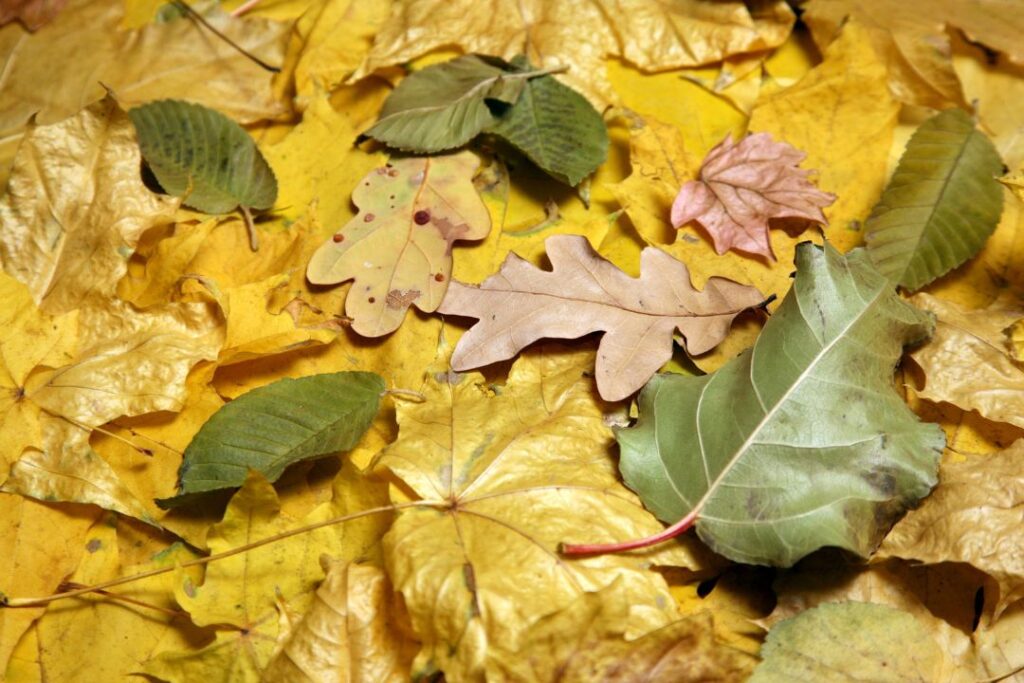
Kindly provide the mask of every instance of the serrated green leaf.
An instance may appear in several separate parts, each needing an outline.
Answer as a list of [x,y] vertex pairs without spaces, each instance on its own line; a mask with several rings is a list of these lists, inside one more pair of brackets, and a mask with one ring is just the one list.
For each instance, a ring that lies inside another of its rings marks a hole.
[[276,200],[277,182],[272,170],[246,131],[236,123],[219,112],[199,105],[177,100],[161,100],[133,108],[128,113],[137,131],[142,155],[153,171],[164,190],[173,195],[183,197],[183,203],[200,211],[213,214],[226,213],[240,206],[257,209],[269,209]]
[[383,379],[372,372],[339,372],[294,379],[286,378],[248,392],[224,406],[205,423],[186,449],[180,470],[177,496],[156,501],[164,509],[188,503],[195,494],[240,486],[245,480],[250,469],[258,471],[271,482],[276,481],[287,466],[300,461],[352,448],[362,437],[377,413],[382,393],[385,389]]
[[466,55],[446,62],[429,66],[406,77],[384,103],[379,120],[363,134],[394,148],[416,153],[435,153],[464,145],[495,120],[487,101],[494,100],[510,105],[517,101],[530,72],[516,72],[508,63],[496,58],[473,55]]
[[827,603],[805,611],[794,617],[780,622],[770,631],[761,653],[762,661],[754,671],[749,683],[789,683],[793,681],[814,681],[818,683],[846,683],[852,680],[880,683],[906,683],[910,681],[939,681],[944,658],[938,644],[923,625],[909,613],[885,605],[857,602],[842,603]]
[[997,226],[1002,210],[1002,191],[995,177],[1001,174],[1002,163],[994,146],[984,134],[976,130],[970,116],[960,109],[950,109],[936,115],[921,125],[911,138],[893,176],[867,221],[865,238],[872,259],[879,271],[894,283],[914,291],[965,262],[977,253]]
[[[562,182],[576,186],[606,160],[609,143],[606,127],[601,116],[582,95],[562,84],[550,75],[543,75],[529,80],[518,101],[491,126],[486,130],[506,140],[521,151],[542,170]],[[518,58],[512,63],[520,69],[531,69],[526,61]]]
[[620,431],[621,469],[627,484],[639,494],[647,507],[665,522],[675,522],[695,512],[698,535],[715,551],[738,562],[788,566],[819,547],[838,546],[864,556],[871,553],[894,520],[933,488],[945,437],[939,426],[921,423],[893,389],[892,373],[904,345],[926,338],[935,326],[931,317],[901,299],[890,283],[877,273],[863,249],[843,256],[830,246],[823,249],[805,242],[796,249],[797,274],[792,290],[763,329],[754,346],[711,375],[700,377],[660,375],[651,380],[641,394],[637,426]]

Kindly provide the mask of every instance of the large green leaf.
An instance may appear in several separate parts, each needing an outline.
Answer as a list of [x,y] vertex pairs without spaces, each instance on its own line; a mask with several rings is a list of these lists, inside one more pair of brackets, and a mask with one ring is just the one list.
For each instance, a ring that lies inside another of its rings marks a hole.
[[992,142],[975,128],[969,115],[958,109],[949,109],[938,114],[921,125],[910,140],[895,173],[866,223],[866,242],[872,259],[879,271],[893,282],[913,291],[960,265],[976,254],[997,226],[1002,210],[1002,190],[995,177],[1001,174],[1002,163]]
[[495,120],[487,101],[494,100],[508,105],[515,104],[527,79],[537,72],[515,72],[508,63],[496,58],[473,55],[466,55],[447,62],[433,65],[413,73],[403,80],[384,104],[379,120],[363,134],[395,148],[416,153],[434,153],[464,145]]
[[[506,140],[519,149],[542,170],[559,180],[573,186],[595,171],[606,158],[609,142],[606,128],[601,116],[582,95],[562,84],[549,74],[530,79],[518,101],[490,127],[486,130]],[[524,58],[516,58],[512,64],[524,71],[532,69]]]
[[896,518],[933,488],[945,436],[937,425],[920,423],[893,388],[892,373],[904,345],[926,338],[935,326],[931,316],[899,298],[893,286],[876,272],[863,249],[844,255],[806,243],[796,249],[797,276],[792,289],[751,348],[709,376],[658,375],[642,390],[637,426],[620,431],[621,469],[627,483],[660,519],[675,522],[694,513],[698,534],[714,551],[739,562],[788,566],[819,547],[836,546],[867,556]]
[[248,392],[225,405],[206,422],[187,447],[179,473],[178,496],[156,501],[163,508],[175,507],[193,500],[194,494],[240,486],[251,469],[259,472],[272,482],[277,480],[287,466],[300,461],[352,448],[361,438],[376,415],[385,386],[381,376],[366,372],[341,372],[294,379],[283,379]]
[[160,100],[131,109],[128,113],[137,131],[142,155],[153,171],[164,190],[173,195],[183,197],[183,203],[200,211],[213,214],[230,212],[239,206],[257,209],[269,209],[276,200],[277,184],[274,173],[246,131],[233,121],[217,111],[196,104],[175,100]]

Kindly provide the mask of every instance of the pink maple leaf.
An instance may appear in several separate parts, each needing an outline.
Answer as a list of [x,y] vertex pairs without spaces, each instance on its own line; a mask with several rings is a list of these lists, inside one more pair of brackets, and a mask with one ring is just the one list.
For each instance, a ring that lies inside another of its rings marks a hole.
[[821,210],[835,201],[835,195],[819,190],[807,180],[808,171],[797,167],[807,154],[786,143],[773,141],[769,133],[757,133],[746,137],[734,144],[731,134],[709,152],[699,172],[699,179],[687,182],[674,200],[671,212],[672,225],[677,228],[693,220],[700,222],[711,236],[717,253],[722,254],[730,249],[775,258],[768,238],[769,220],[773,218],[793,217],[828,224]]

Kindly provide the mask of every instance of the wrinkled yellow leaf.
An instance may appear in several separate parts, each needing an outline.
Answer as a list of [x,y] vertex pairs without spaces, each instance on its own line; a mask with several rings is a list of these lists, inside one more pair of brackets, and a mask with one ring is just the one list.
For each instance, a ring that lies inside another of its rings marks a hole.
[[603,57],[620,56],[647,72],[712,63],[734,54],[761,50],[780,45],[788,35],[794,16],[783,2],[765,2],[752,12],[744,4],[732,1],[709,3],[686,0],[670,5],[643,0],[610,3],[606,0],[576,0],[569,2],[491,0],[487,2],[403,1],[397,2],[388,21],[378,33],[372,50],[355,76],[362,77],[384,67],[403,63],[439,47],[458,46],[464,50],[510,58],[523,53],[537,66],[571,65],[571,71],[564,76],[565,81],[598,104],[616,99],[603,76]]
[[[112,89],[123,104],[131,105],[162,98],[185,99],[211,107],[242,123],[283,115],[287,109],[271,95],[272,74],[187,18],[126,31],[118,28],[124,11],[122,0],[71,0],[55,21],[32,35],[14,24],[0,30],[0,52],[6,65],[4,87],[0,93],[0,132],[6,133],[19,128],[37,111],[40,123],[50,123],[76,113],[83,105],[103,96],[103,84]],[[217,10],[207,15],[206,20],[248,51],[279,67],[288,25],[263,19],[233,19]]]
[[320,561],[327,576],[316,592],[313,604],[303,619],[290,634],[263,674],[265,683],[402,683],[409,680],[409,670],[416,647],[414,643],[404,639],[398,630],[400,614],[394,601],[390,583],[382,570],[376,566],[352,564],[324,557]]
[[27,285],[35,301],[47,312],[58,313],[77,308],[89,295],[110,296],[117,282],[126,271],[127,261],[143,230],[169,220],[179,200],[156,195],[146,188],[140,176],[141,157],[133,128],[126,114],[108,97],[62,122],[46,126],[31,126],[19,150],[6,195],[0,201],[0,262],[5,270]]
[[490,391],[479,375],[441,375],[424,385],[425,403],[398,405],[399,439],[380,454],[379,465],[389,468],[424,506],[402,511],[383,541],[388,572],[407,604],[414,628],[425,644],[413,671],[443,670],[450,680],[481,680],[493,646],[517,650],[531,621],[565,607],[585,591],[597,590],[618,579],[630,601],[629,615],[620,625],[629,638],[666,624],[676,615],[664,578],[648,570],[649,563],[700,566],[699,546],[688,540],[644,552],[573,559],[559,557],[558,543],[642,537],[662,527],[618,480],[611,454],[612,439],[592,381],[581,376],[594,360],[592,352],[547,351],[522,356],[512,369],[507,384]]
[[991,139],[1005,164],[1012,169],[1024,165],[1024,123],[1019,114],[1019,104],[1024,98],[1024,66],[1012,63],[1005,54],[991,59],[980,47],[967,43],[960,34],[954,33],[951,37],[953,44],[953,66],[961,83],[965,99],[970,102],[983,130]]
[[1009,308],[997,302],[988,308],[971,311],[928,294],[920,294],[910,299],[915,305],[937,315],[936,331],[930,341],[913,352],[912,356],[925,374],[925,386],[917,395],[930,400],[948,402],[966,410],[976,410],[987,419],[1024,428],[1024,371],[1010,355],[1010,346],[1005,330],[1024,316],[1024,309],[1018,306]]
[[[190,268],[210,234],[223,221],[218,216],[198,223],[179,223],[174,226],[171,234],[158,240],[151,250],[146,250],[145,261],[136,267],[130,263],[128,273],[118,282],[117,295],[140,309],[171,302],[176,298],[183,278],[193,272]],[[142,243],[132,260],[142,261]]]
[[1021,668],[1024,667],[1024,602],[1019,601],[1004,612],[996,623],[976,632],[973,637],[979,661],[984,670],[984,678],[1017,682],[1020,677]]

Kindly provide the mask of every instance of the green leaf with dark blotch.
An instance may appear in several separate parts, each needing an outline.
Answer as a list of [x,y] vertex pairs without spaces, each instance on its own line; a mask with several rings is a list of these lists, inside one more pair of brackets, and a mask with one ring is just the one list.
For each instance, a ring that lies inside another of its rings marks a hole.
[[142,154],[165,191],[182,198],[185,205],[207,213],[216,214],[229,212],[240,206],[255,209],[268,209],[275,203],[277,192],[277,182],[272,170],[246,131],[236,123],[219,112],[199,105],[177,100],[161,100],[133,108],[128,113],[137,131]]
[[510,106],[517,100],[530,73],[516,71],[508,63],[496,58],[477,55],[466,55],[450,61],[429,66],[406,77],[386,100],[379,119],[363,136],[371,137],[391,147],[415,153],[433,153],[462,146],[495,121],[487,100],[494,100]]
[[178,496],[156,501],[164,509],[180,506],[194,499],[194,494],[241,486],[251,468],[259,472],[272,482],[278,479],[287,466],[297,462],[352,448],[358,443],[376,415],[385,386],[381,376],[366,372],[340,372],[293,379],[283,379],[250,391],[225,405],[204,424],[186,449],[179,473]]
[[[486,130],[506,140],[520,150],[543,171],[562,182],[575,186],[599,167],[606,160],[609,143],[606,127],[601,116],[582,95],[547,74],[529,80],[518,101],[491,126]],[[524,59],[516,58],[512,64],[523,71],[532,68]]]
[[962,110],[950,109],[937,114],[919,127],[910,140],[895,173],[867,221],[865,239],[872,259],[879,271],[893,282],[913,292],[973,257],[996,228],[1002,211],[1003,192],[996,178],[1002,171],[1002,163],[992,142],[975,128],[970,116]]
[[927,338],[935,327],[932,317],[901,299],[892,285],[875,270],[863,248],[842,256],[831,246],[798,245],[794,286],[752,347],[712,374],[702,377],[658,375],[641,392],[637,425],[618,432],[623,477],[653,513],[665,522],[677,522],[694,513],[698,534],[713,550],[735,561],[786,567],[820,547],[835,545],[865,556],[872,552],[893,522],[934,487],[945,435],[937,425],[921,423],[893,388],[893,371],[905,345]]
[[748,683],[790,683],[794,681],[813,681],[817,683],[848,683],[852,681],[870,681],[874,683],[898,683],[938,681],[944,662],[942,650],[927,628],[910,613],[884,605],[860,602],[824,603],[804,611],[794,617],[781,621],[772,628],[760,653],[762,660],[753,673]]

